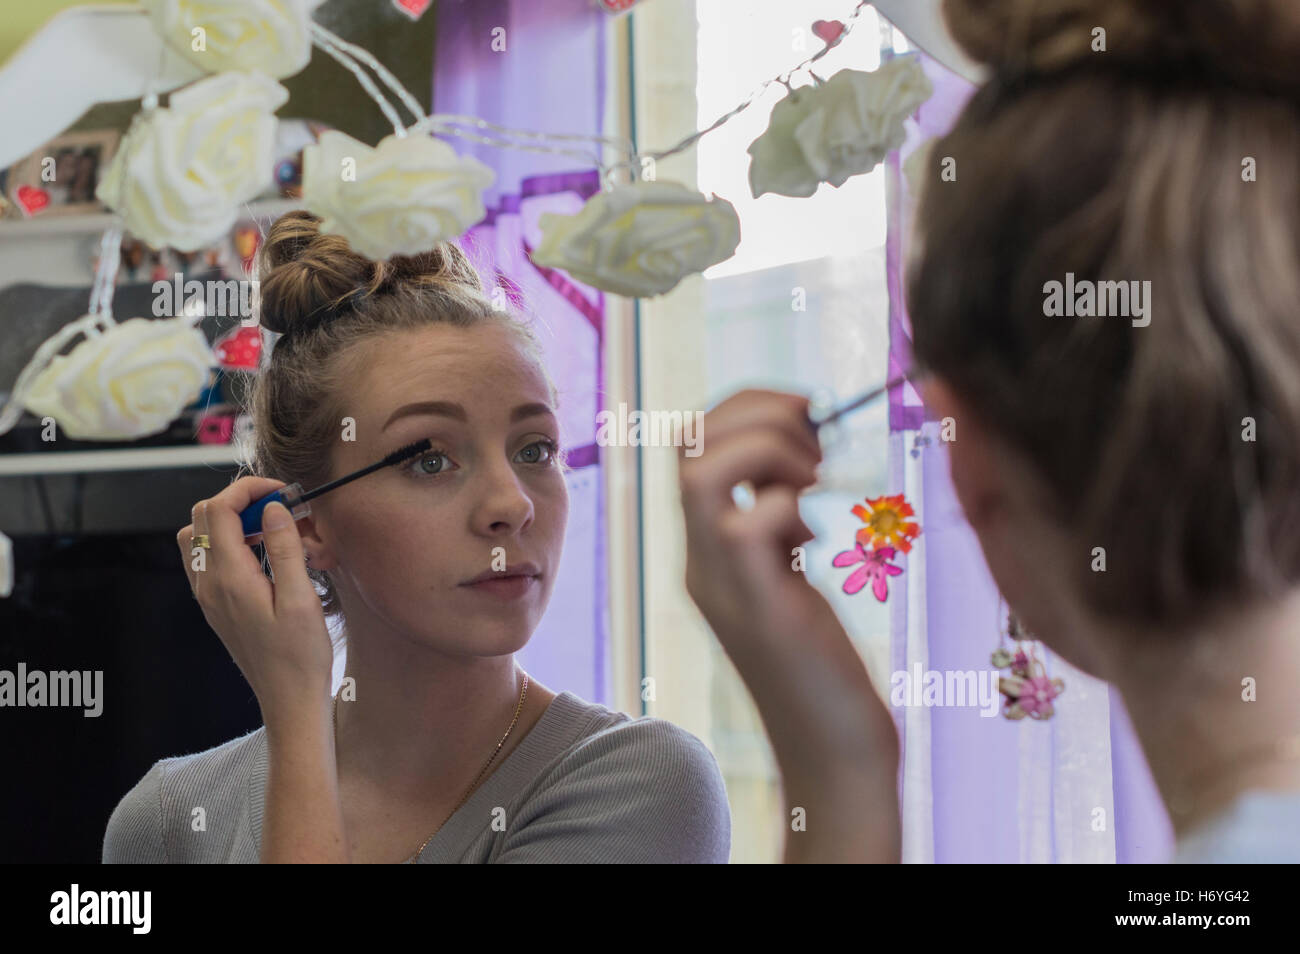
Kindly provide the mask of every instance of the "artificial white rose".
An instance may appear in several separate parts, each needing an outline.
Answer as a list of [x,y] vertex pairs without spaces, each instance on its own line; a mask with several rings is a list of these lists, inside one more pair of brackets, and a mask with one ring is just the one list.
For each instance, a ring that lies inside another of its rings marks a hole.
[[206,247],[226,235],[235,222],[239,205],[256,197],[271,183],[277,121],[272,113],[287,101],[288,91],[277,82],[258,72],[231,72],[205,78],[173,94],[168,105],[142,117],[102,177],[95,196],[124,216],[126,230],[151,246],[193,251]]
[[356,252],[374,260],[385,260],[395,255],[413,255],[431,250],[437,243],[457,238],[487,215],[481,195],[497,178],[490,167],[476,159],[459,157],[449,145],[426,134],[388,135],[373,148],[335,129],[322,133],[319,142],[304,149],[302,199],[305,208],[321,217],[320,231],[342,235]]
[[217,361],[202,333],[186,318],[152,320],[136,317],[83,340],[67,356],[57,355],[35,378],[22,404],[37,417],[51,416],[69,437],[88,440],[130,440],[163,431],[203,390]]
[[170,47],[200,69],[213,73],[235,70],[258,70],[276,78],[283,78],[301,71],[310,60],[312,48],[310,30],[311,12],[321,0],[141,0],[156,30]]
[[592,287],[629,297],[648,297],[670,291],[685,277],[732,257],[740,241],[740,223],[733,204],[715,195],[711,199],[678,183],[639,181],[593,195],[576,216],[543,213],[538,222],[544,234],[531,259],[538,265],[559,268]]
[[916,57],[906,56],[892,59],[873,72],[842,70],[820,85],[796,89],[774,107],[768,129],[747,149],[752,158],[749,176],[752,194],[756,197],[768,192],[798,197],[812,196],[823,181],[839,188],[850,176],[869,172],[892,150],[900,147],[905,139],[904,121],[931,95],[934,89]]

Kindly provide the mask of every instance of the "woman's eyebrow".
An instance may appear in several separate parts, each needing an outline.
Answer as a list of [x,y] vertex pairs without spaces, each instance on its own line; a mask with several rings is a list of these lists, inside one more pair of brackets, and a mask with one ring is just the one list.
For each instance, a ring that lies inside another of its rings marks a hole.
[[554,416],[554,409],[545,403],[537,402],[521,404],[514,408],[510,416],[510,422],[514,423],[532,417],[542,415],[549,415]]
[[418,414],[431,414],[445,416],[463,422],[468,422],[468,417],[464,408],[460,405],[453,402],[439,401],[428,401],[409,404],[398,408],[380,430],[385,430],[395,421],[403,417]]
[[[464,407],[454,402],[440,401],[427,401],[405,405],[397,409],[380,430],[385,430],[395,421],[403,417],[418,414],[430,414],[439,415],[463,422],[468,422],[468,417]],[[520,405],[514,408],[510,416],[511,423],[542,414],[554,415],[554,410],[548,405],[539,401]]]

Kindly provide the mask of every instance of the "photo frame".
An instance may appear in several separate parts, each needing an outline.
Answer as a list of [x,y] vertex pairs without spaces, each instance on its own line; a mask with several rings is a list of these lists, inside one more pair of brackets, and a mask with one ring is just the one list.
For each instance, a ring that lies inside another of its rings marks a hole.
[[[8,169],[4,189],[4,197],[25,217],[68,214],[94,214],[106,209],[93,195],[120,142],[121,134],[118,130],[93,130],[66,133],[51,140]],[[44,173],[46,169],[52,169],[53,180]],[[53,164],[45,163],[47,158],[53,158]]]

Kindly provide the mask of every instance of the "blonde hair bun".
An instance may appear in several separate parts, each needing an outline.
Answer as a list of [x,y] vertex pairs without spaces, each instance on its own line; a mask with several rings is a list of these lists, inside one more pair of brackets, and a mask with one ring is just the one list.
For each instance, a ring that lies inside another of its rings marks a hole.
[[454,242],[442,242],[430,250],[413,256],[395,256],[385,261],[374,261],[352,250],[343,236],[320,232],[321,217],[302,209],[283,214],[271,227],[260,250],[258,264],[261,325],[278,334],[303,333],[363,299],[391,292],[402,286],[453,285],[482,291],[481,278],[460,247]]

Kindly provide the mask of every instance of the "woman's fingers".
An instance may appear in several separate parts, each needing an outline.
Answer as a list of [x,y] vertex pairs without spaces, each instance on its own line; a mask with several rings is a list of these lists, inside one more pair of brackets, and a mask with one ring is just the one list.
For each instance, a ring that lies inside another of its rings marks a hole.
[[177,535],[184,554],[186,568],[196,599],[223,588],[237,589],[266,586],[260,563],[245,539],[239,513],[253,501],[285,485],[282,481],[250,476],[238,479],[213,497],[196,503],[192,511],[191,535],[195,537],[207,536],[208,547],[197,554],[187,535],[182,539],[183,530]]
[[177,541],[184,569],[188,578],[192,593],[197,597],[196,588],[196,563],[199,559],[199,555],[195,553],[196,547],[192,541],[194,537],[194,527],[192,523],[180,529],[177,534]]
[[799,442],[780,430],[755,428],[745,432],[732,434],[727,440],[709,436],[706,452],[698,460],[683,464],[678,474],[684,509],[703,519],[716,519],[736,508],[731,488],[747,480],[758,490],[775,483],[786,484],[798,489],[813,485],[817,479],[816,470],[821,454],[814,456]]
[[279,503],[270,503],[263,511],[263,541],[273,574],[274,588],[273,594],[274,610],[277,616],[285,612],[319,606],[318,597],[307,573],[302,542],[295,523],[288,509]]
[[789,485],[777,484],[758,491],[753,508],[742,514],[755,541],[781,544],[782,548],[779,552],[780,559],[789,563],[790,555],[789,549],[804,544],[816,536],[801,518],[798,493]]
[[705,426],[701,428],[702,440],[723,440],[735,433],[759,427],[779,430],[820,459],[821,449],[816,432],[808,421],[809,399],[800,395],[754,389],[749,389],[735,394],[719,404],[705,415]]

